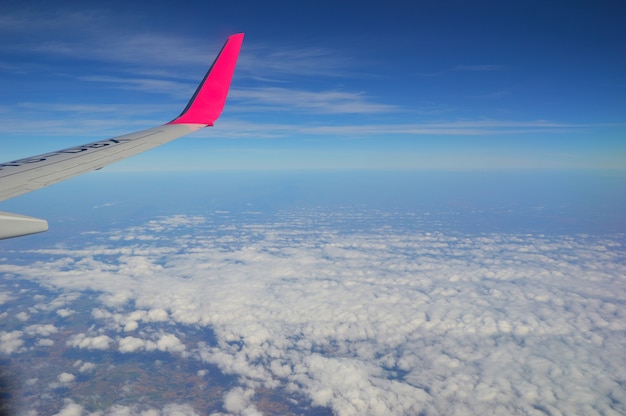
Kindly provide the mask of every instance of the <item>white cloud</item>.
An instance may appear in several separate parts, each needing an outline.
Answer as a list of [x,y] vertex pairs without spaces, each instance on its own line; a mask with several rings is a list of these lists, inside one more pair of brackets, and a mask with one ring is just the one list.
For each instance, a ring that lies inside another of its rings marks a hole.
[[164,322],[168,320],[169,318],[168,314],[165,310],[158,308],[154,309],[149,310],[146,318],[147,321],[156,322]]
[[237,415],[256,416],[261,416],[262,414],[251,404],[251,400],[254,395],[254,390],[250,389],[245,389],[237,387],[228,392],[224,397],[224,409]]
[[63,408],[53,416],[82,416],[86,415],[91,416],[199,416],[192,407],[186,404],[180,404],[172,403],[164,405],[162,409],[139,409],[133,406],[114,405],[106,409],[97,411],[93,413],[87,413],[84,407],[70,399],[66,399]]
[[477,65],[459,65],[454,68],[455,71],[476,71],[480,72],[487,71],[487,72],[496,71],[502,69],[502,65],[484,64],[481,64]]
[[10,354],[14,352],[19,351],[24,342],[21,338],[24,332],[20,331],[13,331],[9,332],[5,331],[0,331],[0,353],[6,354]]
[[[176,64],[206,64],[207,58],[198,52],[197,43],[185,38],[135,30],[128,32],[122,29],[111,31],[110,28],[119,18],[102,11],[87,10],[77,11],[67,11],[57,10],[52,13],[22,12],[6,14],[0,22],[0,31],[17,36],[13,44],[2,45],[3,50],[23,49],[31,52],[83,59],[96,59],[108,62],[135,64],[141,64],[146,62],[159,63],[158,67],[168,67]],[[29,36],[18,36],[28,30]],[[218,45],[209,45],[218,49]],[[55,35],[50,37],[51,32]]]
[[139,326],[137,322],[138,321],[129,321],[124,327],[124,331],[129,332],[135,331],[138,327]]
[[185,346],[181,342],[175,335],[171,334],[164,334],[157,340],[156,345],[157,349],[161,351],[177,352],[181,352],[185,351]]
[[85,76],[78,79],[82,81],[107,83],[123,89],[136,90],[147,92],[155,92],[166,93],[177,98],[182,99],[189,98],[193,92],[193,88],[189,84],[185,82],[148,78],[132,78],[126,77],[122,78],[106,76]]
[[75,381],[75,376],[72,374],[64,372],[58,376],[58,379],[60,383],[67,384],[71,383]]
[[47,337],[58,332],[58,329],[54,325],[50,324],[36,324],[34,325],[30,325],[25,328],[25,332],[30,336],[38,335]]
[[75,311],[70,309],[64,308],[56,311],[57,315],[64,318],[69,316],[75,313]]
[[145,349],[146,345],[146,341],[135,337],[130,336],[120,339],[118,348],[120,352],[125,353],[134,352],[138,350]]
[[79,360],[74,363],[74,367],[77,368],[80,373],[84,373],[92,371],[96,368],[96,364],[89,362],[84,362],[81,360]]
[[316,113],[344,114],[369,113],[384,113],[400,110],[395,106],[370,102],[365,94],[343,91],[307,91],[276,87],[266,87],[253,89],[234,89],[229,95],[238,101],[238,108],[249,106],[248,110],[261,111],[277,110],[288,111],[304,111]]
[[105,335],[101,335],[93,337],[89,337],[84,334],[78,334],[73,336],[67,341],[67,345],[72,347],[84,349],[106,350],[113,341],[111,338]]
[[172,334],[161,334],[159,338],[154,340],[146,340],[131,336],[125,337],[119,340],[118,347],[119,351],[123,353],[128,353],[140,350],[170,352],[183,353],[186,348],[176,336]]
[[64,407],[57,413],[53,416],[82,416],[84,413],[84,408],[80,405],[71,400],[67,399],[66,398]]
[[[64,293],[49,301],[46,296],[39,295],[34,298],[38,302],[35,306],[35,310],[48,311],[53,311],[64,307],[68,303],[70,303],[77,299],[79,295],[78,293]],[[62,267],[62,265],[68,266],[72,264],[73,260],[69,258],[58,259],[58,262],[54,264],[58,267]]]
[[37,346],[48,347],[54,345],[54,341],[48,338],[41,338],[43,339],[38,339],[36,343]]
[[[229,118],[220,121],[220,136],[226,138],[280,138],[298,136],[310,138],[369,138],[397,136],[413,137],[418,136],[505,136],[525,134],[532,135],[543,133],[551,133],[555,134],[584,131],[606,127],[606,125],[537,120],[475,120],[471,121],[451,119],[437,122],[411,123],[373,123],[369,122],[350,124],[318,121],[314,124],[307,123],[289,124],[254,122]],[[352,112],[359,113],[389,111],[387,106],[375,104],[366,103],[361,107],[355,101]],[[206,130],[197,132],[196,137],[216,137],[211,132]],[[258,105],[255,109],[279,111],[269,105]],[[350,112],[350,103],[337,103],[337,107],[345,105],[345,111],[337,108],[337,111]],[[235,103],[231,105],[239,111],[247,111],[247,106]],[[331,110],[336,104],[330,103],[319,104],[320,109],[327,105]],[[291,105],[291,109],[304,109],[294,104],[284,104],[287,106]],[[317,106],[315,100],[310,106]]]
[[10,293],[11,292],[0,292],[0,305],[1,305],[11,300],[13,300],[13,298]]
[[[553,412],[569,414],[622,412],[626,398],[618,380],[623,379],[626,312],[621,306],[626,302],[625,268],[620,240],[583,236],[559,236],[500,234],[471,235],[458,233],[398,232],[391,227],[351,233],[327,225],[301,228],[295,216],[290,223],[234,225],[226,235],[210,221],[189,224],[194,230],[194,238],[181,228],[180,237],[159,238],[169,232],[167,226],[152,221],[144,230],[134,227],[134,234],[150,233],[159,239],[157,244],[129,241],[88,248],[45,250],[46,267],[37,262],[0,268],[71,291],[90,290],[100,291],[102,306],[93,310],[92,317],[120,336],[117,340],[119,352],[160,351],[187,353],[238,377],[241,383],[223,396],[226,410],[235,413],[254,413],[257,388],[283,388],[288,392],[307,396],[313,405],[328,406],[338,415],[367,414],[468,414]],[[167,322],[183,333],[186,325],[212,328],[217,342],[186,346],[175,333],[137,331],[126,337],[128,326]],[[104,335],[93,337],[78,333],[67,344],[79,348],[108,347],[114,340]],[[66,258],[74,259],[70,273],[67,266]]]
[[28,320],[30,315],[25,312],[21,312],[17,314],[16,313],[16,318],[21,321],[24,322]]
[[[122,330],[126,332],[132,332],[138,330],[140,322],[148,323],[157,322],[167,322],[169,318],[167,311],[159,308],[146,310],[136,310],[129,313],[113,313],[101,308],[94,308],[92,311],[92,316],[97,319],[105,319],[109,321],[109,326],[116,330]],[[115,296],[107,295],[102,297],[105,304],[112,305],[123,305],[129,300],[130,293],[126,292],[121,296]]]

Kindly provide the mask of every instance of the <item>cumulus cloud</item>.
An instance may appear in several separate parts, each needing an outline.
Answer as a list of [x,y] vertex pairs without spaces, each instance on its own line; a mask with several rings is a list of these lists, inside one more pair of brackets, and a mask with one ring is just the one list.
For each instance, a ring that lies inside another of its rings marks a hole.
[[66,398],[64,407],[57,413],[53,416],[80,416],[84,414],[84,408],[80,405],[71,400],[67,399]]
[[27,321],[29,318],[29,314],[25,312],[21,312],[17,314],[16,313],[16,318],[21,321]]
[[37,339],[36,344],[37,346],[48,347],[54,345],[54,341],[48,338]]
[[13,298],[10,293],[11,292],[0,292],[0,305],[1,305],[13,299]]
[[157,340],[156,344],[156,348],[161,351],[179,352],[183,352],[185,350],[185,346],[181,342],[175,335],[171,334],[164,334]]
[[[126,332],[131,332],[137,330],[141,323],[167,322],[169,318],[168,312],[160,308],[145,310],[136,310],[129,313],[121,312],[116,312],[116,313],[100,308],[93,308],[91,315],[97,319],[106,319],[109,323],[111,327],[117,330],[122,330]],[[110,298],[116,298],[116,296],[104,296],[102,298],[105,304],[111,305]],[[124,296],[130,296],[130,292],[125,292]],[[125,298],[124,303],[128,301],[129,298]]]
[[58,376],[58,380],[60,383],[67,384],[71,383],[75,380],[75,376],[72,374],[64,372]]
[[159,338],[154,340],[146,340],[131,336],[125,337],[119,340],[118,347],[119,351],[123,353],[128,353],[140,350],[151,351],[174,352],[181,353],[185,351],[186,347],[174,334],[161,334]]
[[14,352],[19,351],[21,346],[25,343],[21,338],[24,332],[20,331],[13,331],[9,332],[5,331],[0,331],[0,353],[6,354],[10,354]]
[[78,334],[73,336],[67,341],[67,345],[72,347],[84,349],[102,350],[106,350],[113,341],[111,338],[105,335],[101,335],[93,337],[89,337],[84,334]]
[[229,391],[224,398],[224,408],[228,411],[238,415],[256,416],[260,416],[263,414],[257,410],[254,405],[251,404],[251,400],[254,395],[254,390],[237,387]]
[[[67,304],[77,299],[79,295],[78,293],[64,293],[51,300],[47,299],[47,296],[38,295],[34,298],[38,303],[34,307],[35,310],[48,311],[53,311],[62,308]],[[59,268],[63,264],[70,267],[73,262],[71,258],[58,259],[60,260],[56,264]],[[59,313],[57,312],[59,316],[63,316],[64,312]]]
[[164,405],[162,409],[157,409],[153,408],[145,410],[132,406],[114,405],[104,410],[100,410],[93,413],[87,413],[84,407],[78,404],[74,401],[70,399],[66,399],[64,405],[58,413],[53,416],[82,416],[86,415],[93,416],[199,416],[191,406],[172,403]]
[[31,336],[35,336],[38,335],[47,337],[58,332],[58,329],[54,325],[50,324],[36,324],[34,325],[30,325],[25,328],[25,333]]
[[125,353],[133,352],[138,350],[145,349],[146,341],[135,337],[130,336],[128,337],[122,338],[119,342],[118,348],[120,352]]
[[[92,318],[119,334],[115,337],[120,352],[162,351],[185,352],[238,377],[240,384],[224,394],[224,408],[231,413],[257,413],[257,389],[277,389],[308,397],[312,405],[328,407],[337,415],[532,413],[538,411],[557,414],[620,413],[626,409],[626,394],[619,380],[624,379],[626,330],[626,266],[621,238],[519,234],[481,234],[406,232],[389,227],[349,232],[330,222],[313,228],[305,214],[273,223],[229,224],[222,229],[206,221],[193,222],[195,237],[176,231],[178,237],[160,238],[171,232],[168,226],[150,222],[143,231],[135,226],[134,235],[151,234],[160,239],[155,245],[119,240],[109,245],[37,251],[46,258],[46,271],[39,262],[10,266],[12,272],[70,291],[94,290],[102,293],[100,306],[92,311]],[[174,332],[142,333],[141,326],[164,321],[182,331],[186,326],[211,328],[216,340],[186,346]],[[67,342],[71,347],[107,349],[114,341],[110,336],[77,334]],[[71,272],[67,270],[67,257],[73,260]]]
[[75,311],[65,308],[63,308],[56,311],[57,315],[64,318],[69,316],[75,313]]
[[74,364],[73,366],[78,369],[79,372],[82,373],[90,372],[96,368],[96,364],[89,362],[84,362],[81,360],[77,360]]

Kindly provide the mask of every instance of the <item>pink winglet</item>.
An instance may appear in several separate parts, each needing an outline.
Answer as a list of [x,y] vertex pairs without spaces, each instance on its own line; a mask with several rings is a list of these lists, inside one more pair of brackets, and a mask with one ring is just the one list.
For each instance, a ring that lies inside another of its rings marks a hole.
[[204,124],[212,127],[214,121],[218,119],[223,109],[231,82],[243,40],[245,34],[241,33],[230,36],[192,97],[183,112],[175,119],[167,124]]

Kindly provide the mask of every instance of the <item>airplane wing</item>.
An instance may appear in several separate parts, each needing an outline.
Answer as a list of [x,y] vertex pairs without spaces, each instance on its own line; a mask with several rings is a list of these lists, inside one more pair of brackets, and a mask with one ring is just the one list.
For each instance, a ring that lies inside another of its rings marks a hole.
[[[243,40],[244,33],[230,36],[182,113],[175,119],[164,125],[117,137],[98,141],[57,151],[0,164],[0,201],[5,200],[108,165],[158,146],[205,127],[213,125],[220,115],[223,109]],[[0,239],[16,237],[45,231],[49,228],[46,220],[10,213],[0,212]]]

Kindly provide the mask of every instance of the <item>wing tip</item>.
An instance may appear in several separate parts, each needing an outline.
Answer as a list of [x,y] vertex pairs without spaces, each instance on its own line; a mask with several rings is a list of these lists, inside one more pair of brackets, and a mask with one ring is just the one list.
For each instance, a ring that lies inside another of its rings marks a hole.
[[213,63],[184,110],[179,116],[168,124],[200,124],[212,126],[214,121],[220,116],[224,106],[230,86],[245,33],[242,32],[230,35]]
[[240,33],[236,33],[229,36],[228,39],[234,38],[235,39],[239,39],[240,37],[243,41],[244,35],[245,37],[245,32],[238,32]]
[[4,239],[23,236],[48,231],[48,224],[46,220],[22,215],[5,212],[0,212],[0,239]]

